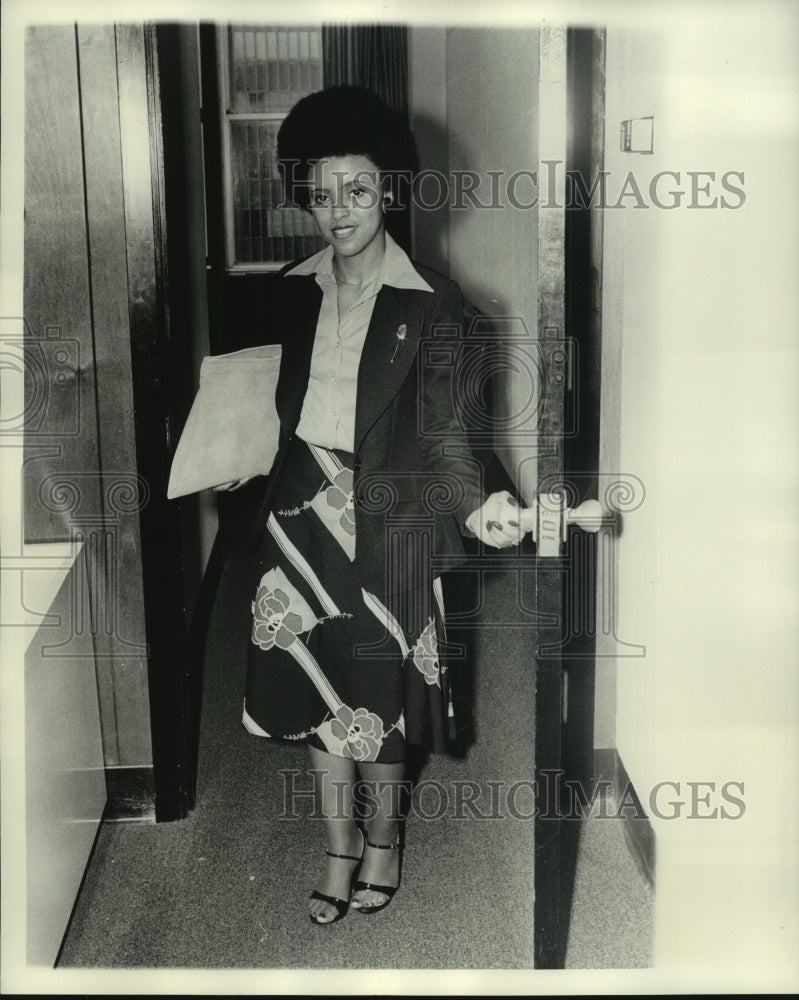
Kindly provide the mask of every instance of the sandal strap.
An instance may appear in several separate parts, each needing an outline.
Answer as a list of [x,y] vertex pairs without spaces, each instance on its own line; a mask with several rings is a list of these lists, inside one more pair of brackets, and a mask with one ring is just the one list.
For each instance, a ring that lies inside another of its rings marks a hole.
[[346,860],[359,861],[362,859],[359,857],[346,855],[336,854],[326,850],[326,854],[330,857],[342,859]]
[[310,898],[323,901],[333,905],[340,914],[345,910],[348,905],[348,900],[344,900],[337,897],[324,894],[315,890],[311,894]]
[[364,891],[369,890],[379,892],[390,897],[394,895],[400,886],[387,886],[364,882],[360,880],[356,880],[354,884],[354,891]]
[[391,844],[380,844],[374,843],[367,839],[366,842],[367,846],[378,849],[385,849],[394,850],[399,849],[399,841]]

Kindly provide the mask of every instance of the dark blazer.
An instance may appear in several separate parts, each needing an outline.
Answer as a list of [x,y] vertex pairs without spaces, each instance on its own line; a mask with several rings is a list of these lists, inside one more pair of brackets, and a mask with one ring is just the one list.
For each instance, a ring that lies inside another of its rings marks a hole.
[[[430,576],[454,567],[463,560],[462,527],[468,515],[485,501],[480,466],[472,455],[456,413],[456,362],[462,347],[463,306],[460,291],[455,283],[414,261],[414,266],[434,292],[383,285],[378,293],[364,344],[358,373],[353,467],[356,538],[355,562],[363,588],[377,595],[401,592],[429,581]],[[269,319],[283,347],[275,402],[281,425],[281,443],[272,468],[254,532],[254,544],[261,540],[287,449],[298,424],[308,382],[316,326],[323,295],[313,275],[283,276],[269,306]],[[402,325],[407,329],[403,340],[396,336]]]

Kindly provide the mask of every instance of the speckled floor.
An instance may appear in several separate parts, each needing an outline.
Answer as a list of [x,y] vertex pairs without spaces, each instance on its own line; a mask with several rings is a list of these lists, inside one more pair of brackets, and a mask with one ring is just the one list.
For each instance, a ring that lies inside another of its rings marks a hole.
[[629,852],[618,820],[593,818],[583,822],[579,847],[566,960],[566,969],[606,969],[645,968],[652,965],[653,893],[639,872]]
[[[533,694],[530,628],[522,613],[503,618],[509,581],[497,573],[487,585],[485,614],[495,627],[473,632],[475,670],[462,696],[475,704],[476,737],[460,758],[438,756],[428,759],[419,778],[426,789],[408,823],[402,886],[390,908],[369,918],[354,914],[329,928],[314,928],[307,918],[307,900],[325,845],[320,823],[282,816],[285,787],[293,780],[301,787],[306,761],[302,746],[268,744],[249,735],[240,724],[243,660],[240,637],[248,635],[248,607],[231,572],[224,575],[212,624],[206,673],[197,807],[184,822],[157,825],[109,824],[102,829],[62,953],[60,967],[151,968],[532,969],[533,823],[504,814],[501,819],[467,820],[457,810],[454,791],[457,780],[477,782],[481,795],[489,780],[508,784],[532,778]],[[585,823],[579,852],[567,962],[569,969],[645,967],[650,962],[651,902],[649,891],[632,861],[617,822],[597,819]],[[296,800],[296,814],[307,817],[310,809],[305,798]],[[436,800],[443,794],[445,805],[441,818],[423,818],[441,810]]]

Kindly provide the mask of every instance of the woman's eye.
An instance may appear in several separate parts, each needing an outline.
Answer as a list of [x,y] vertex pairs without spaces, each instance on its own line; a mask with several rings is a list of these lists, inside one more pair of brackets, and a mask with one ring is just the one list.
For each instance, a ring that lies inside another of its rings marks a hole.
[[327,204],[329,199],[328,195],[319,193],[314,195],[313,200],[313,205],[323,206]]

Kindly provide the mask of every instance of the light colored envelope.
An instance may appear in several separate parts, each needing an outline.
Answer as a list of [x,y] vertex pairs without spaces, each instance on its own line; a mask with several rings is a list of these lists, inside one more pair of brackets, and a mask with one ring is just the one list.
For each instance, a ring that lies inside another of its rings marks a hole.
[[200,374],[200,385],[173,459],[167,493],[171,499],[250,476],[269,473],[278,446],[279,422],[275,407],[275,391],[280,367],[281,345],[265,345],[223,355],[209,356],[203,359]]

